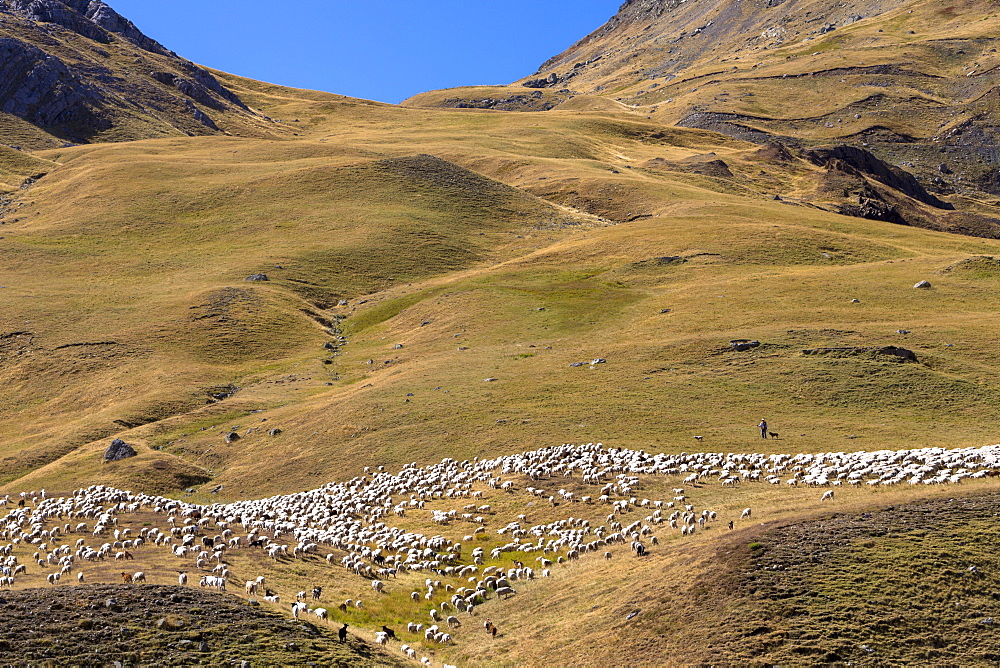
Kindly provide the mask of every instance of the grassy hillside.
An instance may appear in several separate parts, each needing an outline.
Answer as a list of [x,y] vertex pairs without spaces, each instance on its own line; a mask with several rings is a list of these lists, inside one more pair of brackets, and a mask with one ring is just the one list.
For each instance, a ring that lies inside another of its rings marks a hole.
[[[800,158],[773,160],[753,146],[705,131],[669,128],[633,115],[555,110],[540,117],[473,110],[433,111],[357,103],[259,86],[261,99],[284,99],[303,126],[300,136],[282,140],[223,137],[171,139],[65,148],[37,154],[54,168],[19,196],[4,226],[3,311],[5,480],[12,486],[58,483],[81,472],[119,483],[135,479],[161,491],[210,480],[231,494],[294,489],[364,465],[478,455],[590,438],[630,446],[687,449],[698,434],[722,450],[748,442],[761,415],[773,421],[783,449],[894,447],[916,441],[939,445],[986,440],[999,403],[992,382],[990,313],[997,308],[988,258],[1000,254],[995,242],[834,215],[801,202],[795,195],[814,190],[823,170]],[[112,435],[140,443],[143,464],[123,481],[99,464],[99,454]],[[263,479],[254,470],[279,445],[283,451],[276,469]],[[869,350],[890,345],[911,349],[916,363]],[[763,345],[737,353],[728,342],[746,337]],[[232,447],[221,442],[234,426],[245,437]],[[859,350],[804,355],[804,349],[843,347]],[[911,287],[922,278],[933,282],[930,291]],[[267,282],[244,280],[262,272]]]
[[[5,493],[44,488],[53,494],[102,483],[210,504],[299,491],[364,474],[364,468],[489,457],[572,442],[675,453],[697,451],[788,453],[992,444],[1000,406],[994,350],[1000,241],[836,214],[843,201],[876,191],[906,212],[942,229],[966,229],[993,205],[952,194],[958,212],[930,206],[865,174],[811,159],[807,152],[766,147],[703,129],[674,127],[674,118],[608,100],[569,99],[543,113],[389,106],[317,92],[286,89],[218,73],[219,80],[277,128],[272,134],[231,127],[229,136],[181,137],[0,153],[0,254],[0,482]],[[915,583],[926,559],[910,540],[919,528],[871,536],[857,528],[857,517],[928,504],[939,517],[920,539],[955,546],[947,569],[992,563],[971,514],[996,485],[989,479],[945,487],[842,487],[831,505],[815,489],[761,484],[688,486],[695,504],[719,511],[720,521],[687,540],[664,530],[662,547],[642,561],[618,545],[610,562],[596,553],[565,564],[488,609],[502,634],[488,639],[475,617],[454,631],[456,645],[435,646],[401,630],[408,620],[427,622],[431,601],[411,599],[428,573],[405,573],[377,598],[368,580],[327,563],[324,553],[273,562],[260,550],[226,554],[235,583],[264,574],[286,607],[297,591],[323,584],[333,617],[367,640],[385,623],[437,663],[532,665],[563,655],[566,663],[659,664],[837,661],[887,656],[851,619],[877,616],[871,605],[858,611],[845,592],[855,585],[874,595],[892,578],[886,554],[912,565]],[[541,482],[518,476],[511,495],[479,485],[491,505],[486,534],[467,542],[473,523],[431,524],[429,511],[459,508],[455,499],[429,498],[426,508],[394,519],[390,525],[492,548],[508,540],[497,532],[522,513],[533,523],[583,517],[596,526],[607,522],[605,505],[546,503],[524,490],[534,484],[592,494],[580,478],[552,476]],[[926,597],[896,625],[876,630],[879,643],[908,642],[907,660],[990,661],[989,651],[971,642],[971,620],[947,638],[958,649],[940,654],[920,628],[933,622],[934,597]],[[193,562],[164,548],[144,550],[137,558],[153,584],[171,584]],[[802,578],[757,580],[761,569],[790,558],[804,541],[815,548]],[[643,481],[643,497],[669,500],[685,475]],[[110,560],[85,566],[90,583],[118,582],[121,564]],[[138,457],[104,464],[101,454],[116,436],[134,445]],[[170,528],[147,507],[121,521],[124,528]],[[949,599],[991,610],[980,589],[956,586]],[[31,568],[16,588],[46,586],[46,567]],[[332,660],[325,633],[319,633],[309,659]],[[970,511],[941,510],[942,499],[969,496]],[[779,437],[763,441],[754,427],[763,416]],[[334,611],[347,598],[366,600],[362,610]],[[29,565],[35,545],[24,542],[15,551]],[[754,506],[754,522],[739,521],[745,506]],[[887,594],[878,605],[901,606]],[[874,566],[855,576],[856,562]]]

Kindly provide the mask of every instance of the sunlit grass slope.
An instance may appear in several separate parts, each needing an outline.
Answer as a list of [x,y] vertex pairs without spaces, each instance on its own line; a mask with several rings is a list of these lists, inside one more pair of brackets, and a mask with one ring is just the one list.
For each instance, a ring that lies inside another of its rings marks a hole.
[[[210,481],[234,496],[310,486],[369,464],[481,455],[581,439],[670,450],[690,450],[696,434],[717,450],[754,446],[752,425],[766,416],[782,438],[765,445],[778,450],[846,449],[982,442],[998,408],[991,351],[996,278],[988,260],[953,266],[972,257],[1000,255],[997,243],[839,216],[799,203],[794,193],[814,190],[818,169],[799,158],[772,160],[750,145],[705,131],[670,128],[629,113],[553,111],[537,115],[407,109],[233,80],[226,81],[256,105],[274,104],[300,132],[283,140],[204,136],[41,151],[49,175],[22,192],[4,224],[1,315],[3,479],[16,485],[67,481],[81,475],[164,490]],[[136,442],[142,455],[131,468],[100,466],[100,453],[112,435]],[[915,351],[916,363],[869,351],[891,344]],[[763,345],[737,353],[728,342],[746,337]],[[222,439],[234,428],[244,437],[229,446]],[[721,159],[730,175],[702,168]],[[922,278],[933,282],[930,291],[911,287]],[[274,461],[261,476],[260,458]]]

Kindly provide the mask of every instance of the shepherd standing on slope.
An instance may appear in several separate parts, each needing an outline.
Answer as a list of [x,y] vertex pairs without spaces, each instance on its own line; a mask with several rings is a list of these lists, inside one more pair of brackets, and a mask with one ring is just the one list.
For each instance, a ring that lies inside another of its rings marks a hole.
[[768,434],[768,426],[765,419],[762,419],[758,426],[761,432],[761,437],[767,440]]

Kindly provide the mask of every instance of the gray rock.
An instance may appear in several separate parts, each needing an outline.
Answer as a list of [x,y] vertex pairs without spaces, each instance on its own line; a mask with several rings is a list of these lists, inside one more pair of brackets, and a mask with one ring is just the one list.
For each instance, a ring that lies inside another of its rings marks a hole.
[[133,447],[120,439],[114,439],[111,444],[106,450],[104,454],[104,461],[107,462],[117,461],[136,456],[138,454]]
[[87,10],[89,3],[78,0],[68,0],[64,2],[57,0],[12,0],[7,6],[16,13],[32,21],[57,24],[90,39],[105,44],[110,42],[111,38],[106,31],[83,15]]
[[269,281],[268,275],[261,273],[253,274],[246,277],[244,281],[255,282],[262,282]]
[[225,443],[230,444],[240,439],[240,435],[234,431],[229,433],[225,438]]
[[85,14],[88,19],[108,32],[119,35],[145,51],[162,55],[170,55],[169,51],[159,43],[143,34],[133,23],[120,15],[109,6],[100,1],[88,2],[79,1],[80,5],[87,5]]
[[112,125],[94,110],[104,102],[104,97],[98,90],[82,80],[61,60],[23,41],[5,37],[0,39],[0,110],[40,126],[53,127],[74,124],[97,124],[90,127],[96,130],[108,129]]
[[928,289],[932,287],[931,283],[926,280],[921,280],[912,287],[919,289]]
[[279,428],[273,428],[268,431],[268,435],[273,437],[278,435],[282,433],[282,430]]
[[191,113],[193,118],[200,123],[210,129],[218,131],[218,127],[211,118],[197,107],[188,99],[186,106]]

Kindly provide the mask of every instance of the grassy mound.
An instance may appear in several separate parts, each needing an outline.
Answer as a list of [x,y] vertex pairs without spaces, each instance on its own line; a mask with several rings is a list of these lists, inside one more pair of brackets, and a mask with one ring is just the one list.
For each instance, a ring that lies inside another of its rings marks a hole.
[[1000,599],[996,596],[998,559],[993,548],[998,533],[992,518],[1000,508],[1000,498],[991,494],[906,504],[860,513],[834,516],[793,525],[761,530],[741,553],[750,555],[738,575],[723,585],[734,599],[719,633],[711,642],[710,661],[781,663],[875,662],[901,665],[930,662],[989,666],[1000,658],[989,636],[1000,618]]
[[0,639],[0,659],[10,662],[38,662],[81,665],[103,665],[112,661],[127,665],[179,666],[197,664],[219,665],[246,661],[253,665],[289,665],[313,662],[325,665],[348,666],[402,665],[401,661],[352,636],[342,644],[329,626],[298,622],[269,610],[248,606],[245,600],[185,587],[161,585],[138,587],[102,584],[4,592],[0,612],[5,629]]

